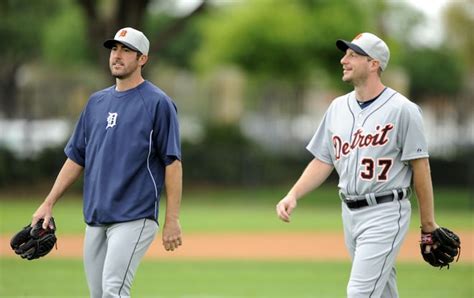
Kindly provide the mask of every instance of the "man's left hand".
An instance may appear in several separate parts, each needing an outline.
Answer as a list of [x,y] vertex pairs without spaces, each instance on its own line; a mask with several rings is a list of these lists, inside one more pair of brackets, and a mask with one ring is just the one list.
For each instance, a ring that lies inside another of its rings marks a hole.
[[164,225],[162,239],[163,244],[164,248],[168,251],[173,251],[182,245],[182,240],[181,227],[179,221],[180,220],[166,220]]

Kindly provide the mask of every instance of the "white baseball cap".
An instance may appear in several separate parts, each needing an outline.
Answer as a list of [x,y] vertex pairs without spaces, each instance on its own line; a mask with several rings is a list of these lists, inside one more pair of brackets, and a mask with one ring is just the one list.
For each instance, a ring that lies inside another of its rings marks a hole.
[[142,32],[130,27],[119,29],[116,33],[114,39],[105,40],[104,45],[105,47],[110,49],[114,46],[116,42],[118,42],[133,50],[137,51],[145,55],[148,55],[150,43],[146,36]]
[[361,55],[368,56],[380,62],[380,67],[383,71],[387,67],[390,56],[390,52],[388,47],[384,41],[375,35],[371,33],[360,33],[350,42],[341,39],[337,40],[336,45],[341,51],[345,52],[349,48]]

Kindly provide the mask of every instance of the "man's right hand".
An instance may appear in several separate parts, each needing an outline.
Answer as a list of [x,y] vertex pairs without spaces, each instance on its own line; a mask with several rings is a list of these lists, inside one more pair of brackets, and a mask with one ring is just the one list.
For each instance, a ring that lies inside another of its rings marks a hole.
[[33,227],[40,219],[44,219],[43,226],[42,224],[43,229],[47,229],[48,225],[51,229],[55,226],[51,223],[50,224],[50,219],[53,217],[52,212],[53,204],[46,200],[38,207],[38,209],[33,213],[31,225]]
[[282,221],[290,223],[290,217],[293,210],[297,205],[297,200],[294,196],[290,195],[286,195],[276,206],[276,212],[278,216]]

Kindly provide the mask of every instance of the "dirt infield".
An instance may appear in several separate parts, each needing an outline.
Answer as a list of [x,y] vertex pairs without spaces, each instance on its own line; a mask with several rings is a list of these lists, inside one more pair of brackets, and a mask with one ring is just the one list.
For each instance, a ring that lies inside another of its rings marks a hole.
[[[235,233],[231,234],[189,234],[184,236],[183,246],[173,252],[166,252],[161,245],[161,235],[158,235],[148,252],[145,258],[154,259],[207,259],[272,260],[315,260],[336,261],[350,260],[343,242],[343,235],[339,233],[315,233],[264,233],[242,234]],[[48,257],[57,258],[80,258],[82,254],[83,240],[82,236],[59,235],[58,249],[52,251]],[[407,237],[401,250],[398,260],[412,262],[422,262],[419,252],[419,234],[411,231]],[[462,242],[461,262],[473,262],[473,247],[474,231],[459,232]],[[15,256],[9,246],[9,236],[2,235],[0,239],[0,256]]]

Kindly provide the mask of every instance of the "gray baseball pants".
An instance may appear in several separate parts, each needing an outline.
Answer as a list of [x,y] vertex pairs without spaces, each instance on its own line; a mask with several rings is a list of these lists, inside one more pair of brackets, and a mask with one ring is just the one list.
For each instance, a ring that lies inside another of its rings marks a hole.
[[396,280],[395,261],[409,228],[411,212],[411,205],[409,199],[404,199],[354,210],[350,210],[343,202],[342,210],[346,245],[352,258],[352,266],[350,278],[347,288],[347,298],[368,298],[387,297],[394,298],[399,297]]
[[84,264],[86,276],[91,298],[130,297],[130,291],[134,276],[139,264],[155,237],[159,227],[155,221],[148,219],[141,219],[133,221],[102,226],[86,226],[84,249]]

